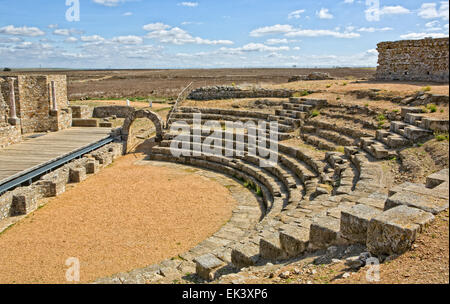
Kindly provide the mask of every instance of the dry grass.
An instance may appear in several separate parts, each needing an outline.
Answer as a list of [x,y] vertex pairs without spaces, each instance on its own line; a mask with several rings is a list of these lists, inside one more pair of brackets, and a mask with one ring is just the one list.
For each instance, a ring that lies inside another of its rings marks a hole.
[[81,282],[88,282],[97,278],[153,264],[185,252],[217,231],[231,216],[232,210],[236,204],[229,191],[216,182],[184,171],[153,166],[142,166],[133,164],[136,160],[135,155],[128,155],[96,175],[73,187],[57,198],[50,199],[47,204],[10,228],[0,235],[0,283],[65,283],[66,259],[70,257],[78,257],[81,263]]

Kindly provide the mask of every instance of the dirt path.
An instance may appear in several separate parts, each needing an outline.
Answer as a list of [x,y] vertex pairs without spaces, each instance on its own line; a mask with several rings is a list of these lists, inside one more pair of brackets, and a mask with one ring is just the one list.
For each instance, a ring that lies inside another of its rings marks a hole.
[[70,189],[59,197],[50,199],[47,204],[0,235],[0,283],[66,283],[65,276],[67,268],[64,264],[69,257],[79,258],[81,265],[81,282],[88,282],[97,278],[150,265],[185,252],[217,231],[232,216],[232,210],[236,204],[229,191],[217,182],[192,174],[187,171],[151,166],[141,166],[133,164],[138,160],[132,154],[115,161],[113,165]]

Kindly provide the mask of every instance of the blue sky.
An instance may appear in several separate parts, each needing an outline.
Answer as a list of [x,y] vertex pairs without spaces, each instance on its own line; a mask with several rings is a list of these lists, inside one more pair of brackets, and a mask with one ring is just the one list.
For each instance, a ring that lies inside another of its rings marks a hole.
[[[376,66],[377,58],[376,46],[377,42],[406,39],[419,39],[425,37],[448,37],[449,1],[411,0],[406,1],[382,0],[339,0],[335,1],[291,0],[216,0],[180,1],[164,0],[0,0],[0,66],[16,67],[105,68],[211,68],[234,67],[293,67]],[[77,1],[79,5],[79,21],[75,16]]]

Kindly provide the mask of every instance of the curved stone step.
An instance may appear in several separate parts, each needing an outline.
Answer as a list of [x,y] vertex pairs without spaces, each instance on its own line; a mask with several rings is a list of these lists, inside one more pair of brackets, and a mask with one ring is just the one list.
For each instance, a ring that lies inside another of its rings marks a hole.
[[334,151],[335,151],[339,148],[338,147],[335,143],[331,141],[314,134],[306,133],[301,133],[301,137],[305,142],[314,146],[321,150]]
[[260,190],[261,188],[261,193],[265,207],[266,207],[266,213],[270,211],[275,205],[275,200],[273,194],[270,189],[266,186],[264,182],[268,183],[268,181],[261,181],[249,175],[240,169],[236,167],[227,166],[234,163],[229,162],[227,165],[213,161],[192,158],[180,157],[174,157],[171,153],[167,153],[167,149],[163,150],[157,149],[148,156],[152,160],[162,161],[173,162],[196,166],[207,169],[215,171],[233,177],[241,179],[250,184],[257,185]]
[[[317,176],[317,175],[312,168],[301,160],[286,154],[287,149],[278,149],[278,154],[279,162],[283,165],[287,167],[290,171],[294,172],[297,177],[299,177],[302,182],[309,180]],[[243,147],[245,151],[249,151],[249,147],[255,147],[250,143],[256,142],[256,138],[246,135],[245,134],[244,139],[245,143]],[[229,143],[234,149],[238,146],[233,136],[233,142],[227,139],[222,139],[221,144],[226,147]],[[169,134],[164,135],[164,139],[172,139],[175,137]],[[265,155],[269,155],[270,151],[269,149],[259,148],[261,150],[267,154]],[[201,136],[202,143],[207,137],[205,136]],[[265,145],[273,145],[270,140]],[[222,138],[226,138],[227,134],[223,133]],[[195,136],[191,136],[188,138],[192,141]],[[283,147],[282,145],[278,144],[278,148]],[[167,145],[167,143],[162,143],[162,145]],[[249,139],[253,138],[253,140]]]
[[[288,192],[288,203],[299,202],[302,198],[302,190],[303,186],[300,181],[296,181],[296,175],[283,165],[281,164],[276,164],[276,165],[265,167],[263,169],[278,178],[284,185]],[[242,156],[234,155],[235,158],[243,161],[256,167],[255,170],[260,170],[259,165],[266,160],[256,156],[251,156],[246,152]],[[202,148],[200,144],[195,144],[190,142],[186,142],[184,146],[189,146],[190,150],[191,148],[198,147]],[[162,147],[169,148],[172,143],[171,141],[164,141],[160,143]],[[226,151],[230,151],[230,156],[232,151],[228,150],[224,148],[222,151],[222,155],[226,155]],[[230,141],[222,140],[222,145]],[[246,151],[249,149],[246,146]],[[154,150],[158,152],[158,149]],[[182,142],[178,143],[181,144]]]

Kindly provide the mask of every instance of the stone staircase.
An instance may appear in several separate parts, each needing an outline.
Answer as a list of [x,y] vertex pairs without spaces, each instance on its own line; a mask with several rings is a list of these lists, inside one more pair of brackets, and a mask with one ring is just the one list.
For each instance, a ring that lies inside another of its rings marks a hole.
[[416,113],[422,108],[402,108],[402,116],[405,121],[392,121],[389,126],[378,126],[369,115],[365,116],[366,120],[356,119],[349,115],[333,112],[337,108],[329,107],[321,109],[319,117],[311,117],[304,122],[300,128],[300,136],[305,142],[322,150],[334,151],[343,149],[341,147],[358,147],[367,152],[376,159],[382,159],[391,158],[397,155],[398,150],[411,146],[415,142],[425,139],[430,138],[434,131],[439,131],[448,132],[448,120],[433,119],[425,117],[424,114]]
[[[119,281],[134,282],[144,274],[151,274],[152,278],[170,277],[181,278],[185,266],[191,269],[195,266],[197,275],[204,280],[210,280],[242,268],[299,257],[308,252],[325,249],[332,245],[363,244],[375,255],[400,254],[408,250],[419,232],[434,219],[434,215],[448,208],[448,169],[428,177],[426,186],[407,183],[393,188],[387,193],[381,165],[372,161],[373,157],[380,159],[396,155],[396,151],[432,133],[432,128],[448,128],[448,122],[431,121],[410,109],[401,109],[405,122],[392,122],[389,128],[380,129],[368,112],[366,118],[355,118],[336,107],[328,105],[326,101],[301,98],[290,98],[273,115],[269,113],[220,109],[180,107],[173,113],[170,123],[171,131],[165,133],[159,146],[153,147],[149,156],[151,160],[171,162],[203,168],[233,177],[252,190],[261,201],[263,209],[256,222],[243,207],[233,212],[232,226],[221,230],[212,237],[180,256],[184,261],[172,262],[168,261],[129,273],[99,280],[100,284],[123,278]],[[323,159],[316,159],[310,150],[278,142],[278,163],[268,167],[269,147],[274,142],[267,140],[265,148],[258,148],[259,154],[255,153],[258,141],[254,127],[243,126],[242,134],[238,135],[225,128],[219,133],[197,129],[193,123],[194,113],[202,113],[202,121],[219,120],[222,126],[228,121],[252,122],[256,124],[260,121],[278,121],[281,127],[276,137],[280,140],[291,138],[293,130],[300,128],[300,134],[304,141],[325,150],[329,150]],[[320,116],[312,116],[312,110],[320,110]],[[218,144],[219,150],[213,150],[212,143]],[[358,113],[367,109],[354,108]],[[178,127],[184,131],[175,132]]]

